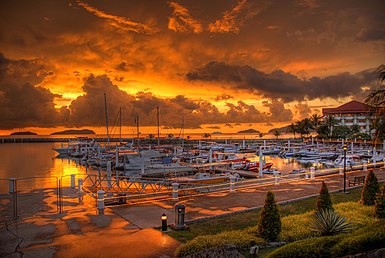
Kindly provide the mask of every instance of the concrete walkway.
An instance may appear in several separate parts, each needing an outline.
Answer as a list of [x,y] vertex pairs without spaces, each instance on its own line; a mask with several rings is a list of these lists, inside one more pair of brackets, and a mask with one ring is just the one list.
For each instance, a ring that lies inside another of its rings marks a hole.
[[[126,205],[106,208],[104,215],[97,215],[94,200],[86,196],[79,202],[78,196],[73,189],[66,189],[64,213],[58,214],[56,210],[56,197],[54,193],[50,192],[43,193],[44,198],[40,205],[44,205],[45,211],[39,212],[32,218],[27,218],[0,228],[0,257],[172,257],[180,243],[159,231],[151,228],[160,226],[161,222],[160,217],[163,212],[167,215],[169,224],[174,223],[174,204],[179,203],[186,204],[186,222],[263,206],[267,190],[273,191],[278,201],[287,201],[319,193],[321,181],[325,181],[330,191],[343,189],[343,177],[337,174],[324,177],[318,177],[313,181],[308,179],[292,182],[240,190],[236,189],[235,193],[214,193],[182,199],[176,202],[170,200],[138,205]],[[5,213],[9,204],[6,199],[2,198],[0,204],[0,214]],[[22,209],[27,209],[35,201],[21,198],[25,203],[18,204]],[[385,180],[385,170],[375,170],[376,175],[380,182]],[[368,173],[361,171],[353,174],[353,176],[364,175]]]

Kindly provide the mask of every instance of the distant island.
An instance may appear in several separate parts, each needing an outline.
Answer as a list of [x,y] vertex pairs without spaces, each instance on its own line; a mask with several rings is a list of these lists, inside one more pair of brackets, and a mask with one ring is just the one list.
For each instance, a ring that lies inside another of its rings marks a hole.
[[23,131],[19,132],[14,132],[9,135],[36,135],[38,134],[33,132],[27,131]]
[[81,130],[68,130],[57,132],[52,133],[51,135],[60,135],[77,134],[94,134],[96,133],[92,130],[87,129],[83,129]]
[[216,131],[216,132],[211,133],[213,134],[222,134],[222,132]]
[[248,129],[246,130],[239,131],[236,133],[251,133],[249,134],[254,133],[261,133],[257,130],[253,129]]
[[274,132],[277,131],[280,133],[287,133],[289,130],[290,125],[289,125],[282,127],[278,128],[274,128],[268,131],[269,135],[270,134],[276,133]]

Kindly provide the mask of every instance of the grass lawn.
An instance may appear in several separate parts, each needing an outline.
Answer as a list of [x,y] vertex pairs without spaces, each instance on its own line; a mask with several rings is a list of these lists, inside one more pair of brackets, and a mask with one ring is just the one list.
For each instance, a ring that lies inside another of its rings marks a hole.
[[[184,243],[200,235],[205,235],[216,234],[225,231],[243,229],[248,227],[257,225],[259,214],[259,210],[229,216],[222,218],[214,219],[190,225],[188,229],[180,231],[172,231],[168,232],[168,235],[183,243]],[[307,199],[302,200],[280,206],[280,213],[282,217],[284,216],[304,213],[316,209],[316,201],[317,197],[312,197]],[[360,200],[361,196],[362,187],[350,190],[348,194],[345,194],[341,192],[330,194],[333,205],[341,202],[358,201]]]

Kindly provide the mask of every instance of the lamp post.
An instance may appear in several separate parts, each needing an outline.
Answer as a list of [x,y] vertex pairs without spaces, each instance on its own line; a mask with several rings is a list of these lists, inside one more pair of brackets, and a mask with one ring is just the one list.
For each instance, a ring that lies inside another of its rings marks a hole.
[[162,223],[162,229],[163,233],[165,231],[167,231],[167,217],[165,213],[163,213],[161,217]]
[[347,147],[345,143],[343,147],[344,155],[344,193],[346,193],[346,157]]

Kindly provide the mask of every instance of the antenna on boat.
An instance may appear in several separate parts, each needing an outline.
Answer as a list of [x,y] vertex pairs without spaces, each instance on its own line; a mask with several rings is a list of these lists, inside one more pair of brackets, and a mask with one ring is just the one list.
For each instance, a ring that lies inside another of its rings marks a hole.
[[106,120],[106,124],[107,138],[107,142],[109,148],[109,146],[110,141],[109,136],[108,120],[108,113],[107,104],[107,100],[106,93],[104,93],[105,110]]
[[159,148],[160,145],[160,123],[159,110],[159,106],[157,106],[157,125],[158,137],[157,142]]

